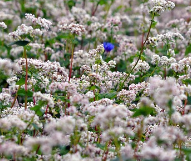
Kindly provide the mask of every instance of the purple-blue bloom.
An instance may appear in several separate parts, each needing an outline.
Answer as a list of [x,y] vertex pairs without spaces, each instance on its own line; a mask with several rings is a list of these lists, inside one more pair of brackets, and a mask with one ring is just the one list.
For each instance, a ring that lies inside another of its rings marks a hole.
[[104,42],[103,45],[106,52],[109,52],[114,49],[114,45],[113,44],[108,42]]

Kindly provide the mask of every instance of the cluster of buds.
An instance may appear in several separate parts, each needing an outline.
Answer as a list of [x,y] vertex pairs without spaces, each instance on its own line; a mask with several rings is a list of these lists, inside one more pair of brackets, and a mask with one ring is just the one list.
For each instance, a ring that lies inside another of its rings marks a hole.
[[17,30],[10,33],[9,32],[9,36],[14,37],[12,38],[16,39],[20,38],[20,36],[28,34],[32,32],[33,31],[33,27],[31,26],[27,26],[24,24],[20,25],[22,26],[18,26]]
[[146,45],[150,45],[153,46],[153,47],[158,45],[158,42],[165,42],[169,41],[173,42],[174,39],[177,39],[184,40],[184,38],[180,33],[168,32],[164,34],[160,34],[155,37],[149,37],[146,42]]
[[66,25],[60,25],[59,28],[63,30],[68,30],[72,33],[80,36],[86,32],[84,31],[86,31],[84,26],[79,24],[71,23],[70,25],[64,24]]
[[154,16],[159,16],[160,14],[166,10],[170,10],[174,8],[175,6],[175,4],[174,3],[170,1],[160,0],[151,0],[150,2],[153,6],[153,8],[149,11],[150,13],[156,15]]
[[147,41],[146,40],[146,45],[150,45],[154,47],[155,46],[157,46],[158,40],[158,38],[156,37],[149,37]]
[[7,27],[7,26],[4,22],[0,22],[0,27],[4,29],[8,28]]
[[31,21],[33,22],[31,23],[34,23],[39,24],[39,25],[47,30],[49,29],[52,24],[53,23],[48,20],[44,18],[39,17],[37,18],[32,14],[26,13],[25,16],[25,18]]

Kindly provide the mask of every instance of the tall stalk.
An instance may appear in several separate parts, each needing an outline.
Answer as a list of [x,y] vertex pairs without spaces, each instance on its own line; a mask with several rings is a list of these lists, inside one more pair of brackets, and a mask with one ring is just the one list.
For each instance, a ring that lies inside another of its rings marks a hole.
[[24,49],[23,55],[25,59],[26,63],[26,70],[25,83],[25,111],[27,108],[27,87],[28,73],[28,64],[26,51],[26,47],[23,47]]
[[70,64],[69,77],[69,82],[70,82],[72,71],[73,61],[74,49],[74,45],[72,43],[72,50],[71,55]]
[[133,71],[137,65],[139,61],[140,60],[144,50],[144,46],[145,46],[147,40],[148,40],[150,33],[154,20],[154,15],[153,13],[150,25],[148,31],[147,35],[145,40],[142,44],[141,50],[138,58],[134,66],[133,66],[128,74],[123,81],[121,86],[118,91],[120,91],[123,87],[125,82],[129,77],[130,75]]

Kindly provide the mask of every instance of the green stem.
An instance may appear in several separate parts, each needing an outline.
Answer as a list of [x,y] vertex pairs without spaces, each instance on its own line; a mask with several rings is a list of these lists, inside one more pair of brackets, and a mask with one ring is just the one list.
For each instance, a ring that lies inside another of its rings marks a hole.
[[106,22],[108,15],[110,9],[113,3],[113,1],[108,5],[107,9],[104,21],[104,24],[106,24]]
[[28,64],[26,51],[26,47],[24,47],[24,55],[26,62],[26,70],[25,83],[25,111],[27,108],[27,87],[28,73]]
[[121,86],[118,91],[120,91],[123,87],[125,82],[129,77],[130,75],[133,71],[137,65],[139,61],[140,60],[143,53],[145,44],[149,37],[149,36],[151,29],[154,19],[154,15],[153,15],[151,20],[151,24],[150,24],[146,38],[144,42],[143,44],[142,42],[142,45],[140,53],[138,58],[135,64],[130,71],[123,81]]
[[120,152],[120,146],[118,142],[118,138],[116,137],[114,137],[115,150],[118,157],[119,157],[120,161],[121,161],[121,156],[119,150]]

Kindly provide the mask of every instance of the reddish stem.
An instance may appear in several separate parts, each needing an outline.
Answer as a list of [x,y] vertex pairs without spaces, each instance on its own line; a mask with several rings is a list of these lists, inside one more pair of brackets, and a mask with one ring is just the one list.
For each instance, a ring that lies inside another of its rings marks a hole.
[[188,100],[186,99],[184,103],[184,106],[182,114],[183,116],[185,113],[185,108],[187,104]]
[[[104,153],[105,153],[105,157],[103,158],[103,161],[106,161],[107,160],[107,156],[109,151],[108,148],[111,143],[111,139],[106,147],[106,149]],[[104,155],[103,155],[104,156]]]
[[[33,97],[33,101],[34,105],[36,104],[35,97]],[[33,93],[34,92],[34,88],[32,88]]]
[[21,86],[19,86],[19,87],[14,98],[13,102],[11,106],[11,109],[13,107],[16,101],[18,94],[18,92]]
[[70,65],[69,78],[69,83],[70,81],[72,72],[73,58],[74,51],[74,47],[72,47],[72,51]]
[[47,104],[45,115],[47,116],[47,112],[48,112],[49,105]]
[[92,12],[91,16],[94,16],[96,11],[97,11],[100,0],[96,5],[95,9],[93,10],[92,8]]

